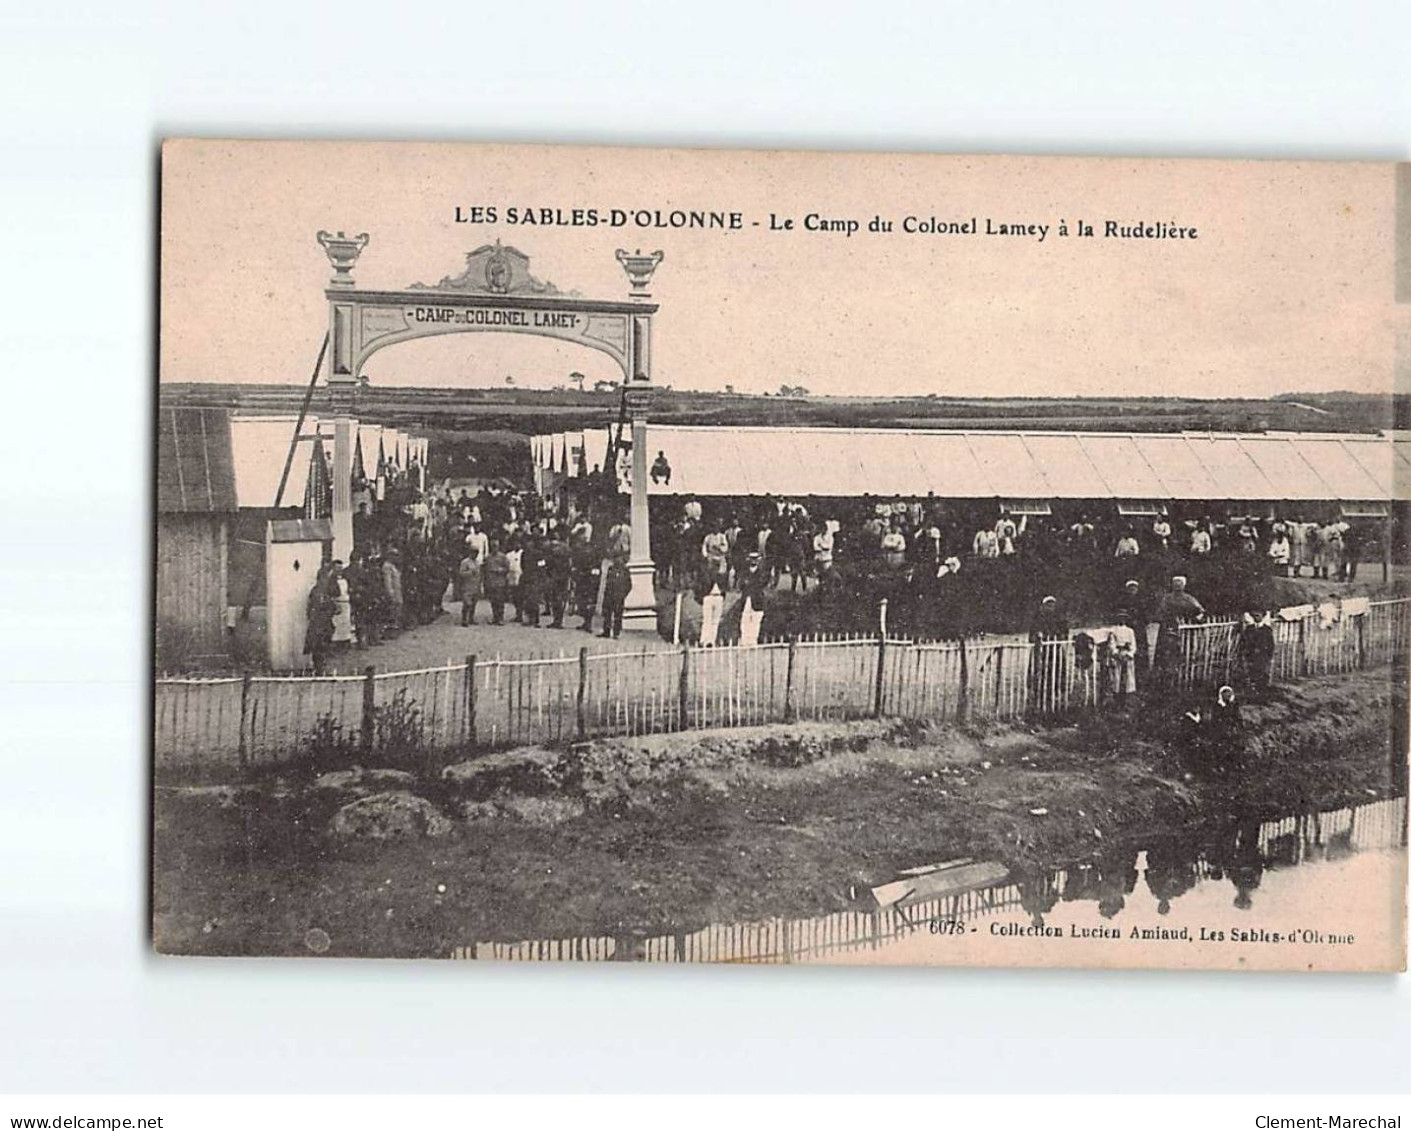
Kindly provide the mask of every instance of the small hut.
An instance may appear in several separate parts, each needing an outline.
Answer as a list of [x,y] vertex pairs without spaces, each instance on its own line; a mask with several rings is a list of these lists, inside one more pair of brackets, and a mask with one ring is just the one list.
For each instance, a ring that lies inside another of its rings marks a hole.
[[229,413],[224,409],[163,406],[159,412],[156,509],[157,529],[155,564],[155,646],[157,667],[165,671],[221,662],[226,655],[226,613],[228,601],[228,547],[237,508]]

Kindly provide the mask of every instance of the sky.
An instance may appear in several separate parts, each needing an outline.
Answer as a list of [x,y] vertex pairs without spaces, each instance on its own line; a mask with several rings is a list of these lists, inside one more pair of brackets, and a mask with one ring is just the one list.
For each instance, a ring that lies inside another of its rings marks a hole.
[[[314,234],[321,229],[370,234],[353,276],[364,289],[398,289],[460,273],[466,253],[497,238],[529,255],[534,276],[591,298],[624,299],[629,291],[615,249],[664,252],[655,277],[654,381],[678,388],[763,392],[787,383],[830,395],[1252,396],[1337,390],[1380,392],[1411,386],[1411,305],[1395,303],[1396,179],[1392,164],[986,157],[427,144],[169,141],[163,153],[160,380],[306,384],[327,323],[325,287],[332,272]],[[621,375],[606,354],[526,335],[475,333],[416,341],[379,351],[366,364],[373,385],[478,387],[562,385],[574,370],[593,380]],[[508,209],[713,210],[742,214],[738,232],[508,224]],[[1195,228],[1195,239],[1106,239],[1107,221]],[[974,227],[974,234],[906,234],[908,216]],[[859,224],[855,233],[806,231],[809,214]],[[1047,225],[1045,236],[985,234],[1001,225]],[[495,223],[457,223],[476,206],[496,208]],[[893,223],[890,233],[867,230],[874,216]]]

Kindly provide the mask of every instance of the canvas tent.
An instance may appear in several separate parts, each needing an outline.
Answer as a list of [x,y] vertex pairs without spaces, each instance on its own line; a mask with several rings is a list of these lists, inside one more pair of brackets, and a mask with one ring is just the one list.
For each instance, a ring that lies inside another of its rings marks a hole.
[[1389,502],[1411,500],[1411,440],[1369,434],[1311,433],[1122,433],[737,427],[653,425],[648,429],[648,467],[663,452],[672,470],[671,481],[648,484],[652,495],[849,497],[863,495],[1010,500],[1111,500],[1122,503],[1216,500],[1249,501]]
[[[314,454],[319,445],[313,438],[301,439],[296,446],[287,481],[281,495],[280,484],[297,421],[297,416],[231,417],[230,426],[237,498],[240,508],[303,508]],[[304,437],[319,435],[319,419],[311,415],[305,418],[303,433]]]
[[366,480],[372,481],[376,479],[380,460],[383,428],[379,425],[359,423],[357,430],[357,450],[355,454],[361,461],[361,466],[355,464],[355,474],[359,469]]
[[389,467],[394,467],[400,470],[405,467],[404,454],[404,434],[397,429],[390,427],[384,427],[383,434],[383,449]]
[[567,434],[566,471],[567,477],[579,477],[584,465],[585,439],[586,433],[580,431]]

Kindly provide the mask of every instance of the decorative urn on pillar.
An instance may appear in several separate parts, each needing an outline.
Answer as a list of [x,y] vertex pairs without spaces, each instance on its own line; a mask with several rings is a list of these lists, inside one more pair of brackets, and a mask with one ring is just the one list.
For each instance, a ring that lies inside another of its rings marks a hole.
[[366,232],[353,237],[347,237],[341,229],[334,235],[320,229],[315,236],[325,251],[330,262],[334,269],[334,274],[330,280],[330,287],[353,287],[354,283],[351,277],[351,272],[362,250],[366,247],[370,237]]
[[616,252],[616,258],[627,274],[631,288],[631,298],[635,300],[647,300],[651,297],[649,287],[654,271],[664,258],[664,253],[659,250],[644,256],[639,249],[631,253],[619,248]]

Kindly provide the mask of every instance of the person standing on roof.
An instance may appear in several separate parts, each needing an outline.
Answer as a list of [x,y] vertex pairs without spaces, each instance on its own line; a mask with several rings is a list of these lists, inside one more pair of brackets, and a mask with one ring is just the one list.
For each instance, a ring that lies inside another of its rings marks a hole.
[[650,470],[650,477],[653,484],[660,483],[669,486],[671,481],[672,468],[663,451],[659,450]]

